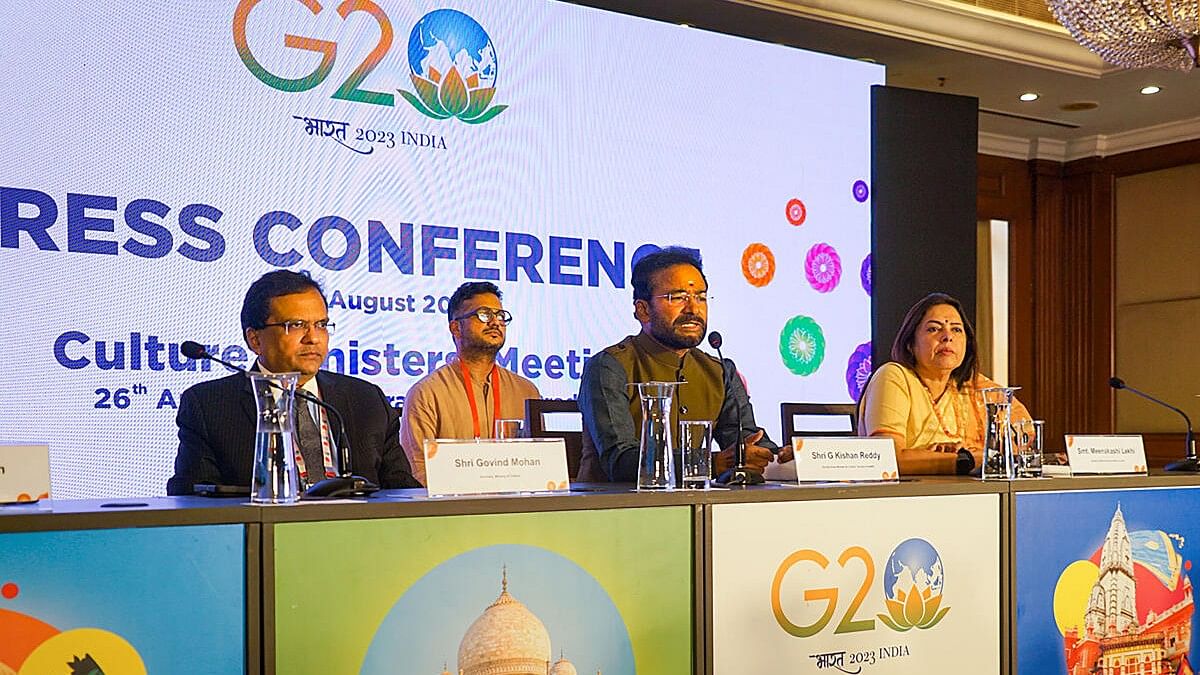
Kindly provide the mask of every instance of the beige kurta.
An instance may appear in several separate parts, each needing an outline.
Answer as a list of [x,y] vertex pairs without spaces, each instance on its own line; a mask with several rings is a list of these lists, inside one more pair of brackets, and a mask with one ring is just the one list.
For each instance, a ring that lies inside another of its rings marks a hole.
[[[884,431],[905,438],[905,446],[897,449],[918,448],[944,443],[957,443],[970,448],[982,448],[984,441],[984,404],[979,390],[1000,385],[980,374],[974,383],[959,391],[952,383],[935,404],[928,390],[913,371],[893,361],[880,367],[872,377],[862,397],[859,430],[864,437]],[[1013,419],[1029,419],[1029,413],[1022,404],[1014,399]]]
[[[401,423],[401,443],[409,459],[414,477],[425,485],[424,440],[437,438],[454,439],[469,439],[475,437],[472,414],[458,361],[453,359],[413,385],[405,399]],[[524,417],[525,400],[541,398],[537,388],[531,381],[504,368],[497,367],[500,391],[500,419],[520,419]],[[471,379],[479,420],[481,437],[492,437],[495,418],[493,393],[489,378],[482,382]]]

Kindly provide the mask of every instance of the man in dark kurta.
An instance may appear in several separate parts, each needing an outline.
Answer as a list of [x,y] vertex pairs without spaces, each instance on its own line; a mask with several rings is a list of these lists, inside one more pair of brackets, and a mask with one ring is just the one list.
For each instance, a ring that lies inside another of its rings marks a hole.
[[589,360],[582,375],[579,402],[584,424],[582,459],[577,480],[588,482],[608,481],[633,482],[637,478],[641,411],[637,389],[629,384],[652,381],[679,381],[672,409],[672,429],[682,420],[713,421],[713,440],[723,450],[716,460],[718,473],[731,465],[733,450],[739,438],[746,438],[748,468],[761,472],[780,450],[754,422],[753,410],[733,361],[721,361],[696,348],[707,332],[707,284],[699,257],[687,249],[672,247],[644,256],[633,268],[634,317],[642,324],[641,332],[601,351]]

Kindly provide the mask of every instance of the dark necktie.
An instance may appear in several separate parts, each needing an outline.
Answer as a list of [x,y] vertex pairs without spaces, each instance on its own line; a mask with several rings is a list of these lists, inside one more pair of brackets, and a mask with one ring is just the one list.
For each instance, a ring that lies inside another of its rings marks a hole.
[[307,473],[307,487],[325,478],[325,473],[321,433],[312,415],[309,402],[297,399],[296,404],[299,408],[299,413],[296,417],[298,426],[297,433],[301,453]]

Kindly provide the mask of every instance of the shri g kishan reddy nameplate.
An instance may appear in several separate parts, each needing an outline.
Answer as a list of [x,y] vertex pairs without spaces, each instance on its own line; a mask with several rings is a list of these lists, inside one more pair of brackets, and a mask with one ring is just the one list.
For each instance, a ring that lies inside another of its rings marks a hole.
[[794,453],[797,478],[798,482],[843,481],[895,481],[899,479],[894,442],[889,438],[830,437],[794,437],[792,441]]
[[426,440],[425,447],[427,489],[431,496],[558,491],[569,489],[565,444],[563,438],[547,439],[480,439],[472,440],[446,439]]

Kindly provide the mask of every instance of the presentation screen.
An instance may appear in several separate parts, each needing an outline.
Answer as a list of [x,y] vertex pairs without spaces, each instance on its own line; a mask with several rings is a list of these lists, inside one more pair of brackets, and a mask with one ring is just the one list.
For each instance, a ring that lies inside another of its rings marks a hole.
[[499,363],[531,379],[547,399],[575,397],[586,359],[640,329],[632,314],[631,264],[656,247],[679,244],[701,254],[710,288],[709,329],[719,331],[751,394],[758,422],[778,442],[781,401],[844,402],[856,399],[870,367],[870,87],[885,78],[881,66],[558,2],[244,0],[189,3],[112,2],[82,10],[76,3],[53,2],[10,14],[0,56],[5,131],[0,146],[0,299],[8,319],[0,324],[0,443],[47,443],[51,448],[53,497],[163,494],[177,446],[174,418],[182,390],[228,371],[181,357],[179,343],[194,339],[222,358],[247,367],[255,361],[244,342],[238,314],[247,286],[262,273],[281,268],[307,272],[323,286],[336,327],[326,368],[376,382],[394,402],[453,353],[446,312],[449,295],[465,280],[494,281],[514,317]]

